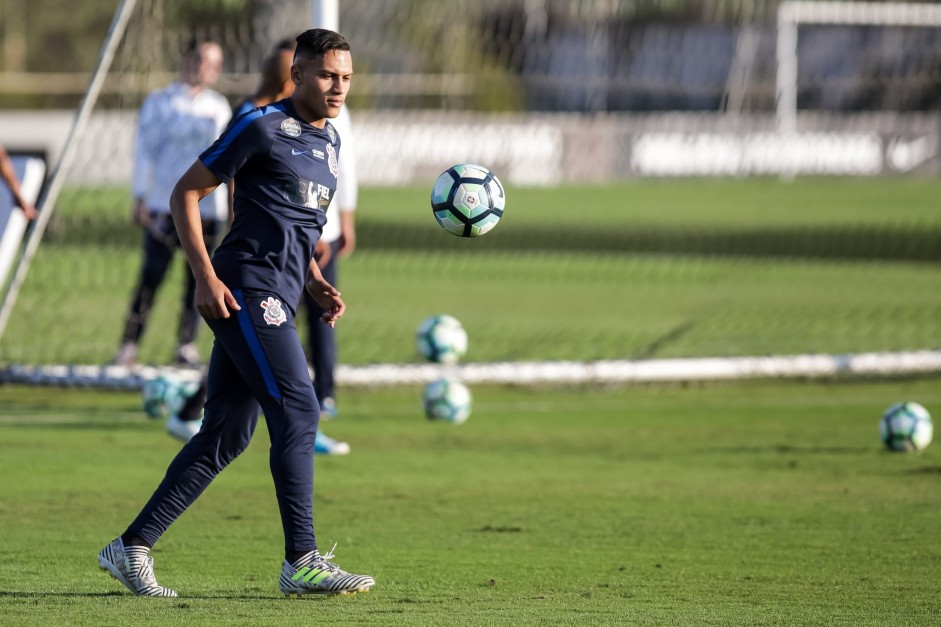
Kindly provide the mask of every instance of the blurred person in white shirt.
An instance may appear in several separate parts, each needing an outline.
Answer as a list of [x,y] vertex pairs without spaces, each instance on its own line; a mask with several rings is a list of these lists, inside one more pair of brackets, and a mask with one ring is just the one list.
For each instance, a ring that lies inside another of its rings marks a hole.
[[[170,211],[170,195],[176,183],[189,166],[222,132],[231,118],[231,109],[227,99],[211,88],[217,82],[222,70],[223,52],[218,43],[206,40],[192,42],[183,55],[179,80],[148,95],[140,111],[134,153],[132,189],[134,199],[133,220],[143,228],[143,257],[139,280],[132,297],[120,346],[114,360],[115,365],[130,366],[136,364],[140,340],[145,330],[158,288],[163,281],[180,244]],[[186,276],[178,327],[174,364],[196,367],[200,361],[194,340],[201,320],[194,306],[195,281],[188,264],[184,264]],[[207,249],[214,250],[228,217],[228,193],[223,185],[199,202]]]

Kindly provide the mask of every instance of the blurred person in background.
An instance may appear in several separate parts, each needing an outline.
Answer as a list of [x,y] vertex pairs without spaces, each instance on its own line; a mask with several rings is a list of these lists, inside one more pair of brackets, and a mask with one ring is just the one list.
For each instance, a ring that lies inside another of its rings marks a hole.
[[[344,104],[338,117],[330,120],[328,126],[332,125],[342,140],[343,154],[339,160],[338,189],[327,211],[327,220],[316,249],[316,259],[325,280],[335,285],[337,256],[351,253],[355,244],[355,233],[353,219],[357,196],[357,178],[352,144],[349,112]],[[333,327],[322,323],[323,310],[305,290],[304,301],[308,312],[307,319],[309,356],[314,374],[314,385],[320,405],[322,418],[332,418],[336,416],[334,376],[336,365],[336,341]],[[255,92],[235,107],[229,127],[234,126],[247,112],[293,95],[294,87],[291,75],[295,46],[292,40],[281,40],[263,61],[259,85]],[[202,408],[206,399],[206,383],[204,378],[194,394],[188,398],[179,413],[170,415],[167,422],[168,433],[186,442],[198,432],[202,421]],[[348,443],[331,438],[318,428],[315,441],[315,454],[346,455],[352,450]],[[234,179],[229,182],[230,216],[235,185]]]
[[272,103],[292,95],[295,87],[291,77],[291,69],[296,44],[288,38],[277,43],[262,63],[259,85],[254,93],[245,99],[235,107],[230,126],[244,114],[258,107]]
[[[180,242],[170,212],[170,197],[173,187],[189,166],[222,132],[231,118],[231,108],[223,96],[211,88],[219,80],[224,56],[221,47],[213,41],[192,41],[182,56],[180,79],[148,95],[141,107],[134,150],[133,177],[133,220],[143,228],[143,257],[139,280],[132,297],[120,346],[113,361],[114,365],[133,366],[137,361],[140,339],[145,330],[156,294],[165,277]],[[199,355],[195,343],[200,318],[194,306],[195,280],[188,265],[177,333],[177,346],[172,360],[178,365],[194,367],[199,365]],[[228,213],[227,190],[221,187],[201,201],[200,207],[205,243],[210,251],[214,249]]]
[[13,197],[14,204],[20,208],[28,220],[33,220],[37,217],[38,213],[35,207],[21,194],[20,182],[15,170],[13,163],[8,153],[4,147],[0,145],[0,175],[9,189]]

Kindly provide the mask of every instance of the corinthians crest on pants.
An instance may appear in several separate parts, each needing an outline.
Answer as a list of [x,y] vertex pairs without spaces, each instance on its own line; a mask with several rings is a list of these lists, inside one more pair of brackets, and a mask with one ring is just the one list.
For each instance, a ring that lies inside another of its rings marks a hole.
[[287,320],[281,301],[272,297],[268,297],[266,301],[262,301],[260,304],[263,310],[265,310],[264,317],[265,322],[269,325],[279,326]]

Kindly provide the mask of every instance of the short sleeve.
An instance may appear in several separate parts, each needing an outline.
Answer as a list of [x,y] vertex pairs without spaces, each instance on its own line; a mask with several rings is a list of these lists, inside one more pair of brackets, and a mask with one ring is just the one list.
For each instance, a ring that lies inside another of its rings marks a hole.
[[245,164],[254,156],[258,154],[267,154],[270,150],[273,140],[265,130],[265,124],[258,122],[262,115],[256,110],[242,117],[226,131],[206,150],[199,157],[200,161],[223,182],[228,183]]

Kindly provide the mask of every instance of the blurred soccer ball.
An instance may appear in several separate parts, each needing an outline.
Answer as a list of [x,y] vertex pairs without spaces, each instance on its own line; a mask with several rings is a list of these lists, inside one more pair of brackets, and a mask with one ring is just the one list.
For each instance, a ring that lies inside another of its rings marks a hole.
[[179,381],[163,374],[145,382],[142,387],[142,405],[145,412],[150,418],[161,419],[180,412],[188,400],[195,392],[199,384],[186,381]]
[[453,379],[439,379],[430,382],[425,386],[422,397],[425,414],[429,420],[439,420],[456,424],[464,423],[471,414],[472,399],[470,391],[463,383]]
[[490,170],[483,166],[472,164],[457,164],[444,172],[436,179],[431,196],[431,204],[436,220],[447,231],[455,236],[473,237],[485,234],[493,228],[502,217],[505,205],[505,194],[502,184]]
[[454,317],[447,315],[436,315],[425,319],[420,324],[416,332],[416,344],[418,352],[429,361],[451,365],[457,363],[467,350],[468,344],[468,338],[465,330],[460,322]]
[[904,402],[893,405],[886,410],[880,421],[880,434],[883,442],[891,451],[921,451],[929,445],[933,436],[933,423],[929,412],[920,404],[913,402]]

